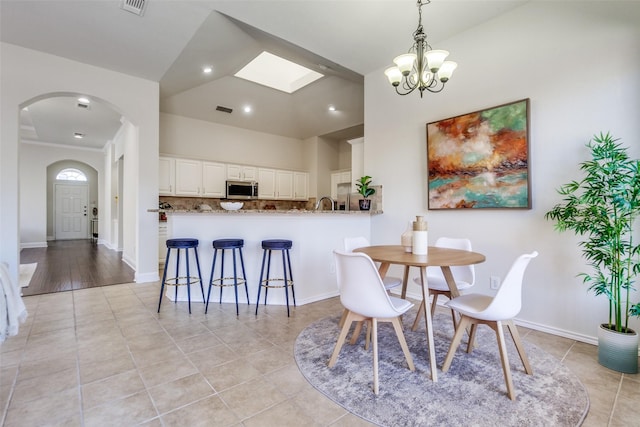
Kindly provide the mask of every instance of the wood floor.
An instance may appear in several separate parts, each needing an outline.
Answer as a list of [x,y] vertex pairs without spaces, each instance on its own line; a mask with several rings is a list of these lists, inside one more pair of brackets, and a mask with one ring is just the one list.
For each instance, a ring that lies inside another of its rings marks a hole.
[[50,241],[47,248],[26,248],[21,250],[20,257],[21,264],[37,263],[37,268],[28,287],[22,288],[24,296],[58,292],[116,284],[133,282],[134,276],[134,270],[121,260],[122,252],[110,250],[103,245],[99,245],[89,239],[85,240],[70,240]]

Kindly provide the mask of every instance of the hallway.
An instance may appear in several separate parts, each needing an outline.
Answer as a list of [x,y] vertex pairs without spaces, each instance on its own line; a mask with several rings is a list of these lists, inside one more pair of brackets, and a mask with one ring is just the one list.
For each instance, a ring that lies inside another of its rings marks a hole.
[[21,264],[37,263],[37,268],[28,287],[22,288],[24,296],[58,292],[133,282],[134,278],[134,270],[121,260],[122,252],[110,250],[103,245],[99,245],[89,239],[84,240],[68,240],[50,241],[47,248],[26,248],[21,250],[20,257]]

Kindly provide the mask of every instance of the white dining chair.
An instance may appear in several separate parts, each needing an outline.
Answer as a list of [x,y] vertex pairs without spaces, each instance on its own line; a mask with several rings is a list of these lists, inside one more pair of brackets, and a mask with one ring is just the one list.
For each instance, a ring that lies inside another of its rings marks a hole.
[[508,395],[511,400],[515,400],[515,393],[509,363],[503,329],[503,324],[507,326],[527,374],[532,375],[533,373],[516,327],[512,320],[521,310],[522,299],[521,294],[524,272],[531,260],[539,254],[535,251],[531,253],[519,256],[512,265],[495,296],[472,293],[459,296],[444,304],[462,315],[453,338],[442,368],[442,372],[447,372],[451,365],[453,358],[467,327],[471,327],[470,335],[467,348],[467,354],[472,351],[478,324],[486,324],[496,332],[497,339]]
[[377,396],[379,392],[378,369],[378,351],[377,328],[378,322],[391,322],[411,371],[416,370],[403,333],[400,317],[414,306],[411,302],[389,295],[386,290],[374,263],[367,254],[334,251],[336,266],[337,279],[340,293],[340,301],[348,312],[344,323],[339,334],[334,350],[328,363],[329,368],[334,367],[352,322],[371,321],[371,338],[373,349],[374,392]]
[[[450,289],[440,267],[427,267],[427,283],[429,294],[433,296],[431,307],[431,315],[434,316],[437,305],[438,296],[443,295],[450,299],[452,298]],[[473,265],[466,265],[464,266],[451,266],[450,269],[459,291],[467,290],[473,286],[475,282],[475,269]],[[441,237],[436,240],[435,246],[445,248],[457,249],[471,251],[472,249],[471,241],[466,238],[459,238]],[[422,301],[412,328],[415,331],[423,314],[425,301]],[[454,328],[457,326],[456,314],[451,310]],[[419,286],[423,286],[418,276],[414,280]]]
[[[356,237],[348,237],[344,238],[344,250],[347,252],[351,252],[358,248],[370,246],[370,242],[367,238],[360,236]],[[389,290],[396,287],[401,285],[404,281],[398,277],[388,277],[388,276],[382,279],[386,290]]]

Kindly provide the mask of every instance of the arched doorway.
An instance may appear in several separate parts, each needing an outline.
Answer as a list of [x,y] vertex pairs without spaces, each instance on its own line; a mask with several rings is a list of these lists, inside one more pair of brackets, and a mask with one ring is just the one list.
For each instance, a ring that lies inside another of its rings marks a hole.
[[[36,272],[33,280],[51,283],[50,287],[37,282],[36,289],[25,289],[25,295],[128,282],[134,281],[134,270],[123,261],[118,238],[111,233],[111,224],[123,222],[118,209],[111,210],[111,200],[117,200],[123,184],[121,175],[116,173],[123,162],[126,150],[119,147],[119,136],[129,123],[109,105],[85,95],[55,93],[38,98],[21,110],[20,155],[19,175],[20,223],[21,260],[38,258],[41,266]],[[112,274],[100,270],[98,256],[106,260],[102,265],[109,265],[115,270]],[[75,277],[65,271],[85,272]],[[72,130],[78,130],[85,140],[78,138]],[[69,180],[82,175],[87,181]],[[31,248],[45,248],[34,253],[28,252]],[[69,258],[75,260],[73,265],[66,263]],[[96,247],[85,247],[90,241]],[[92,225],[99,225],[97,229],[92,231]],[[67,264],[68,268],[58,268]],[[94,207],[97,215],[93,216]]]

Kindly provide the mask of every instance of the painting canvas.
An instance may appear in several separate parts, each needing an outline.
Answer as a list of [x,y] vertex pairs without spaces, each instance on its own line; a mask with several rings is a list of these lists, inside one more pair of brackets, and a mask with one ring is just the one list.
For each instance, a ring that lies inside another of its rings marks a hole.
[[427,124],[428,200],[428,209],[457,209],[504,208],[529,209],[530,207],[528,123],[529,99],[519,101]]

